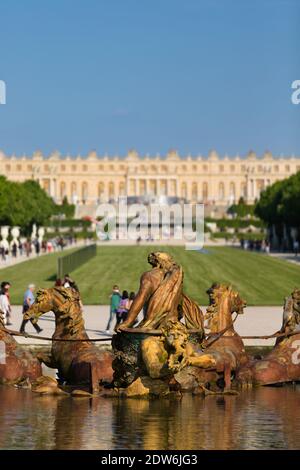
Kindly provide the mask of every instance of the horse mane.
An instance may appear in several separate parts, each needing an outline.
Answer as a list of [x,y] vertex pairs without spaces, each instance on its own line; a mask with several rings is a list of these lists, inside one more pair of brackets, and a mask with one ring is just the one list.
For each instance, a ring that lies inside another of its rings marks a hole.
[[296,288],[295,288],[288,299],[290,299],[292,303],[292,314],[285,319],[284,320],[283,324],[283,328],[289,327],[292,331],[300,329],[300,289]]
[[3,328],[5,327],[4,314],[2,310],[0,308],[0,327]]
[[82,314],[82,310],[80,302],[80,294],[75,289],[62,287],[53,287],[46,289],[39,289],[36,295],[36,302],[43,302],[46,296],[50,297],[51,301],[53,298],[53,311],[55,314],[59,314],[58,318],[65,321],[65,332],[74,335],[82,328],[84,328],[84,322]]
[[220,298],[219,294],[220,290],[222,294],[226,293],[227,292],[229,293],[233,291],[232,287],[224,284],[213,284],[209,290],[208,288],[208,292],[213,301],[207,308],[206,312],[206,317],[213,318],[219,313]]

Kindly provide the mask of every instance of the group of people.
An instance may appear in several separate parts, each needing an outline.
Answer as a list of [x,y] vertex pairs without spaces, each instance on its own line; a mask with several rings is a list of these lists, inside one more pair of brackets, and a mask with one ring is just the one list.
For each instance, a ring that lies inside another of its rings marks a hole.
[[71,278],[69,274],[65,274],[64,278],[63,279],[57,278],[55,282],[55,287],[59,287],[72,288],[79,292],[79,289],[75,281]]
[[122,294],[121,294],[118,286],[114,284],[112,292],[110,296],[110,314],[106,330],[107,333],[110,333],[111,324],[114,319],[116,320],[115,326],[121,323],[126,320],[129,311],[135,297],[135,292],[130,292],[130,295],[127,290],[123,290]]
[[[4,317],[4,324],[8,326],[12,325],[11,319],[12,307],[11,309],[10,293],[11,283],[7,281],[3,281],[1,284],[0,295],[0,310]],[[22,314],[23,315],[27,312],[35,300],[34,292],[35,290],[35,285],[32,283],[28,285],[23,297]],[[79,292],[78,287],[74,280],[67,273],[63,279],[56,279],[55,286],[68,288],[72,288]],[[41,333],[42,329],[38,324],[38,323],[31,320],[25,320],[23,318],[20,328],[20,333],[25,333],[25,327],[28,322],[29,321],[31,322],[37,333]]]
[[253,240],[241,239],[240,242],[241,248],[245,250],[262,252],[268,254],[270,251],[270,244],[268,240]]
[[[127,290],[123,290],[122,295],[118,286],[114,284],[110,299],[110,314],[106,329],[106,333],[110,333],[112,323],[115,319],[115,327],[126,320],[131,306],[135,297],[135,292],[128,292]],[[1,284],[0,299],[0,310],[2,311],[4,318],[4,322],[7,326],[12,325],[11,318],[11,311],[10,293],[11,283],[7,281],[3,281]],[[34,302],[35,298],[34,293],[35,289],[35,285],[31,283],[26,290],[23,297],[22,314],[26,313]],[[55,287],[71,288],[79,292],[76,282],[67,273],[63,279],[56,279],[55,283]],[[38,323],[31,320],[26,320],[23,319],[21,323],[20,330],[21,333],[25,333],[25,325],[30,321],[35,329],[37,333],[41,333],[42,329],[38,324]]]
[[[0,299],[0,309],[4,317],[4,325],[8,326],[12,325],[11,318],[12,309],[11,308],[10,293],[11,283],[7,281],[3,281],[1,284]],[[23,298],[22,315],[28,310],[35,300],[34,296],[35,284],[29,284],[27,289],[24,294]],[[25,325],[30,320],[23,320],[21,324],[20,330],[21,334],[25,332]],[[39,333],[43,330],[36,323],[32,323],[37,332]]]
[[14,242],[7,248],[0,244],[0,260],[6,262],[10,257],[15,258],[19,256],[25,256],[28,258],[33,254],[37,255],[37,256],[41,253],[50,253],[58,250],[62,250],[68,246],[72,246],[76,241],[74,237],[63,237],[59,236],[52,239],[40,241],[39,239],[30,240],[30,238],[24,241],[18,241],[18,243]]

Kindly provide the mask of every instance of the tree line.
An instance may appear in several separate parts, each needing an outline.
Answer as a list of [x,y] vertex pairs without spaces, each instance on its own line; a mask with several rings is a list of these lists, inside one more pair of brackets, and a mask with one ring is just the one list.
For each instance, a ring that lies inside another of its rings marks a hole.
[[260,198],[255,207],[255,214],[269,225],[286,225],[292,227],[300,227],[300,172],[299,172],[286,179],[276,182],[264,190],[261,194]]
[[39,226],[44,225],[49,221],[52,216],[62,213],[69,217],[74,215],[74,206],[68,203],[65,198],[62,205],[57,205],[49,195],[40,187],[39,183],[33,180],[28,180],[22,183],[10,181],[5,176],[0,176],[0,225],[20,226],[24,234],[29,234],[34,223]]

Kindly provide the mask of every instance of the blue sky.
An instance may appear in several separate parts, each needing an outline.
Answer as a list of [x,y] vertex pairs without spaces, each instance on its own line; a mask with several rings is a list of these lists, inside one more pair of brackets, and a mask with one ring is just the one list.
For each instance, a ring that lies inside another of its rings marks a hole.
[[124,155],[132,147],[142,154],[164,154],[171,148],[176,148],[180,154],[205,154],[214,147],[220,154],[243,155],[253,148],[259,155],[269,148],[274,154],[300,154],[300,105],[296,106],[291,103],[291,82],[300,78],[300,43],[299,38],[300,0],[52,0],[2,0],[0,4],[0,79],[5,80],[7,87],[7,105],[0,105],[0,148],[6,153],[29,154],[38,148],[47,154],[56,149],[63,154],[85,154],[95,148],[99,154]]

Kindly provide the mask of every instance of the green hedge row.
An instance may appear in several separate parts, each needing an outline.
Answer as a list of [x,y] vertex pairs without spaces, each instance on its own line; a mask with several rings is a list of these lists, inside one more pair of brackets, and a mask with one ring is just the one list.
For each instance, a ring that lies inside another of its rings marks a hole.
[[266,238],[266,234],[264,233],[237,233],[233,234],[222,232],[216,232],[211,235],[211,239],[219,239],[221,238],[227,240],[231,240],[234,238],[240,240],[244,239],[245,240],[262,240]]
[[87,228],[91,226],[91,222],[90,220],[78,219],[62,219],[60,220],[56,219],[52,219],[48,224],[48,226],[55,227],[67,227],[71,228],[74,227],[78,227]]
[[263,228],[266,226],[263,221],[262,221],[258,219],[246,219],[248,220],[242,219],[214,219],[207,217],[205,219],[206,224],[207,222],[212,222],[216,223],[218,228],[222,229],[227,228],[236,228],[234,229],[246,228],[251,225],[252,225],[259,228]]

